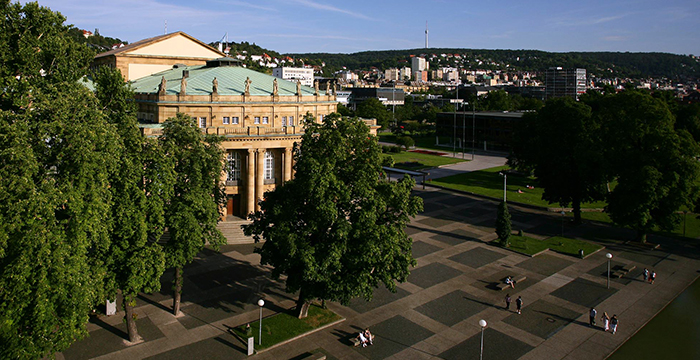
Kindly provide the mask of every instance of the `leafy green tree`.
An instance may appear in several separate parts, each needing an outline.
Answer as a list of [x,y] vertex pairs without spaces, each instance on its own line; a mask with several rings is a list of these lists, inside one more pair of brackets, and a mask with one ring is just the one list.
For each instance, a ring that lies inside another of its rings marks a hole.
[[604,199],[606,192],[606,174],[602,165],[603,157],[600,127],[596,119],[591,116],[591,108],[570,98],[556,98],[547,101],[545,106],[535,114],[524,116],[522,126],[516,131],[512,153],[508,160],[511,165],[521,170],[533,170],[543,191],[542,199],[552,203],[558,203],[564,206],[572,205],[575,222],[581,223],[581,203]]
[[353,116],[353,112],[347,107],[344,105],[340,103],[338,103],[337,108],[337,112],[342,116]]
[[489,110],[500,111],[509,111],[514,109],[513,103],[509,94],[503,90],[495,90],[497,91],[492,91],[482,97],[481,101],[478,103],[482,110],[491,111]]
[[408,177],[392,183],[381,175],[381,151],[376,139],[369,134],[369,128],[357,119],[343,119],[336,115],[328,115],[321,124],[307,120],[307,126],[299,148],[295,152],[295,178],[267,193],[259,211],[251,215],[252,223],[244,228],[246,234],[266,241],[255,251],[261,254],[261,264],[273,266],[272,277],[286,276],[286,292],[299,292],[297,307],[300,318],[306,316],[310,302],[314,299],[338,301],[347,304],[351,298],[360,296],[369,300],[380,281],[391,291],[395,291],[395,281],[404,282],[409,274],[409,266],[416,265],[411,252],[412,241],[403,231],[410,218],[422,209],[422,200],[410,194],[415,181]]
[[607,210],[615,223],[627,226],[637,231],[637,239],[642,242],[646,242],[646,234],[657,226],[664,230],[671,230],[680,223],[681,216],[675,212],[684,206],[691,206],[697,195],[698,164],[696,157],[700,152],[697,144],[687,132],[674,130],[674,119],[664,101],[636,91],[626,91],[617,95],[606,98],[600,114],[605,135],[606,155],[610,162],[610,170],[616,177],[618,184],[609,195]]
[[497,215],[496,224],[496,233],[503,246],[508,247],[510,246],[510,242],[509,242],[512,230],[511,226],[511,216],[509,213],[507,203],[504,201],[499,204]]
[[224,170],[224,155],[220,145],[222,140],[219,136],[204,135],[192,118],[179,112],[176,117],[168,119],[165,123],[160,141],[166,155],[174,160],[174,183],[172,198],[165,211],[165,224],[171,237],[165,246],[167,267],[175,267],[173,313],[179,314],[182,286],[183,266],[191,262],[207,243],[218,249],[226,240],[217,228],[217,224],[221,216],[221,209],[225,200],[225,193],[220,178]]
[[87,334],[86,327],[89,312],[103,296],[104,257],[109,245],[109,212],[111,201],[108,179],[114,163],[114,154],[117,150],[113,128],[107,124],[93,93],[76,81],[86,72],[92,54],[87,48],[68,39],[64,17],[34,3],[21,4],[2,0],[0,7],[0,125],[0,312],[0,358],[40,358],[65,349],[73,342]]
[[391,113],[387,111],[386,107],[381,103],[381,101],[375,98],[368,98],[358,105],[355,113],[357,117],[366,118],[373,118],[377,119],[377,124],[382,126],[382,128],[387,128],[391,119]]
[[109,122],[114,125],[118,134],[117,140],[120,148],[117,161],[117,170],[111,174],[110,185],[113,201],[111,209],[112,218],[111,245],[106,262],[108,266],[106,281],[108,293],[113,296],[118,289],[122,292],[129,340],[133,343],[141,340],[137,330],[133,311],[138,292],[154,292],[160,289],[160,279],[165,269],[165,256],[161,246],[156,243],[164,231],[164,217],[165,203],[169,200],[172,187],[172,165],[167,157],[163,155],[155,141],[142,136],[137,126],[136,109],[131,90],[127,87],[119,70],[102,67],[94,75],[95,94],[100,101]]

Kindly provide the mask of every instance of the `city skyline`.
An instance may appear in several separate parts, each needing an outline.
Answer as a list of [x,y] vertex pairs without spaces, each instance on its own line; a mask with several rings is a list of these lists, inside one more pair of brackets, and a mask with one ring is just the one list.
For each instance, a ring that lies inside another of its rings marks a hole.
[[167,20],[167,32],[183,31],[207,43],[220,40],[227,32],[229,41],[255,43],[265,48],[283,53],[327,52],[332,53],[352,53],[361,51],[423,48],[425,41],[425,25],[428,21],[431,48],[513,49],[530,49],[557,52],[582,51],[663,52],[700,55],[700,3],[686,0],[652,1],[593,0],[584,4],[538,0],[527,4],[510,0],[500,3],[468,1],[436,0],[425,2],[410,0],[398,2],[374,2],[359,0],[352,2],[309,0],[236,0],[232,1],[208,0],[193,2],[174,0],[167,3],[157,0],[91,1],[46,0],[39,3],[63,14],[67,19],[66,23],[91,31],[98,27],[102,35],[133,42],[164,33]]

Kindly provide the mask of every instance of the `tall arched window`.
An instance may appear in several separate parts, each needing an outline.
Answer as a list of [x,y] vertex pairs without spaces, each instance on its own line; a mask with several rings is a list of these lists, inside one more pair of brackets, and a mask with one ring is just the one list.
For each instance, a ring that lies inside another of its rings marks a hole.
[[236,181],[240,179],[241,163],[240,155],[238,152],[230,151],[227,154],[227,181]]
[[274,154],[270,151],[266,151],[264,159],[264,179],[266,180],[270,180],[274,179],[275,174],[274,173]]

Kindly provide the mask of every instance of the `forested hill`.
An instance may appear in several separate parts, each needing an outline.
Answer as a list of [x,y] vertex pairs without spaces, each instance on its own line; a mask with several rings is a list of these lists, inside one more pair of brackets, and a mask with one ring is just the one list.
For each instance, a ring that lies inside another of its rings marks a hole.
[[[437,56],[431,62],[431,67],[459,65],[464,68],[473,69],[520,71],[541,71],[550,67],[559,66],[566,68],[586,68],[589,73],[602,77],[630,77],[634,78],[661,77],[676,79],[700,77],[700,60],[691,56],[662,53],[596,52],[579,52],[557,53],[534,50],[488,50],[432,48],[428,49],[369,51],[347,54],[309,53],[303,54],[286,54],[293,57],[307,59],[308,63],[314,64],[324,62],[332,71],[344,67],[351,70],[361,70],[376,67],[382,70],[394,67],[410,66],[410,55],[418,55]],[[442,54],[460,55],[460,59],[448,56],[443,57]]]

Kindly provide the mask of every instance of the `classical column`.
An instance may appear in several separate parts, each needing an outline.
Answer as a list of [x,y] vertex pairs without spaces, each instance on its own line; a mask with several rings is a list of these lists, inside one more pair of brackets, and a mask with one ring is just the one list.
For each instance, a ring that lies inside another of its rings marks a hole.
[[247,149],[247,156],[246,160],[247,166],[247,179],[245,183],[246,185],[246,193],[247,207],[245,210],[245,214],[247,215],[255,211],[255,192],[254,175],[255,171],[254,162],[255,161],[253,149]]
[[284,175],[283,173],[284,178],[283,181],[285,182],[291,180],[292,170],[292,148],[285,148],[284,151]]
[[257,149],[257,168],[255,180],[255,210],[257,211],[260,209],[259,202],[263,197],[264,179],[264,158],[266,150],[264,149]]

